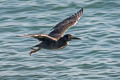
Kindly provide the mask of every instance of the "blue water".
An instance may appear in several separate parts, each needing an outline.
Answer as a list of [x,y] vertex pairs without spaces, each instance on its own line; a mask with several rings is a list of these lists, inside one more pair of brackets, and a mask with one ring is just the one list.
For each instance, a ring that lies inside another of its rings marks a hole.
[[[0,80],[120,80],[120,0],[0,0]],[[39,51],[31,56],[29,56],[30,48],[32,46],[39,43],[38,41],[32,38],[24,38],[16,37],[16,35],[43,33],[48,34],[54,25],[73,14],[78,11],[81,7],[85,9],[82,17],[78,23],[78,24],[71,28],[66,32],[74,35],[78,37],[82,38],[82,40],[74,40],[70,42],[70,45],[63,49],[59,50],[47,50],[43,49]]]

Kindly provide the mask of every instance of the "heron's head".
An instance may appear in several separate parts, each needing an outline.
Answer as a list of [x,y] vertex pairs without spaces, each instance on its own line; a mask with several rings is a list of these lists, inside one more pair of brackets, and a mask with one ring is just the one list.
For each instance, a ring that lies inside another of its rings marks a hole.
[[63,36],[64,40],[68,41],[76,39],[77,41],[77,39],[80,40],[80,38],[72,36],[71,34],[67,34]]

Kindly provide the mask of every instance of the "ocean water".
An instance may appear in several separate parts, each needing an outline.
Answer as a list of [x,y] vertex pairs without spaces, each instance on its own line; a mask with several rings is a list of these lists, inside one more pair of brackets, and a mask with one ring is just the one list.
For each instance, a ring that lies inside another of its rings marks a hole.
[[[0,0],[0,80],[120,80],[120,0]],[[81,38],[83,40],[76,40],[70,41],[70,45],[63,49],[57,50],[47,50],[43,49],[39,51],[31,56],[29,56],[30,48],[32,46],[39,43],[36,39],[30,38],[16,37],[16,35],[43,33],[48,34],[54,25],[55,25],[59,22],[77,12],[80,8],[84,8],[83,15],[77,25],[69,29],[66,33],[69,33]]]

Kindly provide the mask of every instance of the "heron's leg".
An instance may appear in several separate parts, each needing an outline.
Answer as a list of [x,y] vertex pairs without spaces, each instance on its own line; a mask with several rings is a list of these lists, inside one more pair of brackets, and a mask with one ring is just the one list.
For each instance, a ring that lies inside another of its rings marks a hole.
[[32,53],[34,53],[40,50],[42,48],[38,47],[37,49],[32,48],[32,51],[29,53],[31,57]]

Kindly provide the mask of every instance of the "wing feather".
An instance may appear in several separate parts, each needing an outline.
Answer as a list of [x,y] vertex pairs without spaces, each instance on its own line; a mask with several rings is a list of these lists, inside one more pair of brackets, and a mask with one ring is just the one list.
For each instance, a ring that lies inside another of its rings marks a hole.
[[32,37],[38,39],[39,41],[52,40],[56,41],[56,38],[54,38],[50,36],[49,36],[46,34],[30,34],[26,35],[18,36],[19,37]]
[[61,38],[60,37],[64,34],[64,32],[72,26],[76,24],[82,15],[83,13],[83,8],[80,8],[82,9],[78,11],[78,12],[71,16],[65,19],[61,22],[59,23],[54,27],[53,26],[53,31],[49,33],[49,36],[56,38],[57,40]]

